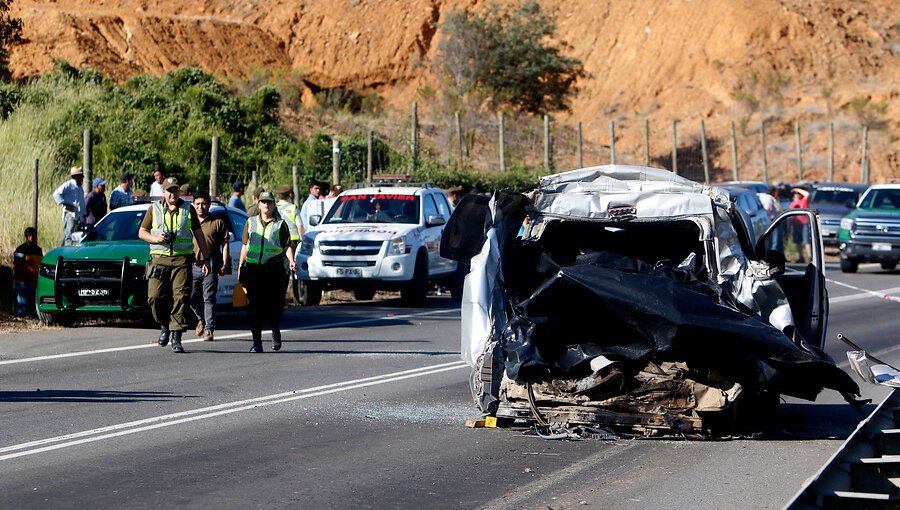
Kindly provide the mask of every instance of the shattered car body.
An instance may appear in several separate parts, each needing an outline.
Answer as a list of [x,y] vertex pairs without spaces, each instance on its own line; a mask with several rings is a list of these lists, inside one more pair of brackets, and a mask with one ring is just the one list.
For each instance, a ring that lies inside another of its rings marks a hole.
[[[857,385],[822,351],[828,314],[821,241],[814,210],[793,210],[781,216],[756,243],[727,193],[659,169],[611,164],[547,176],[529,196],[500,190],[490,199],[470,195],[457,207],[443,234],[441,255],[471,265],[463,293],[461,353],[474,370],[471,382],[474,400],[482,411],[501,418],[560,423],[598,425],[652,435],[663,433],[730,433],[744,416],[772,409],[783,394],[811,400],[824,388],[836,389],[848,398],[859,392]],[[811,230],[813,260],[787,268],[780,235],[791,221]],[[516,236],[527,217],[524,235]]]

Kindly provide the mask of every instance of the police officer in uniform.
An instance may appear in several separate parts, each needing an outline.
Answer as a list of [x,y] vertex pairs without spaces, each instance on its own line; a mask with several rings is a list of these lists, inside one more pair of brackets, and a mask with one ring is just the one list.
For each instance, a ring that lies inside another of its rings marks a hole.
[[287,221],[278,212],[274,195],[270,192],[262,192],[258,199],[259,214],[248,219],[242,238],[243,245],[240,256],[238,278],[246,291],[249,304],[248,312],[250,321],[253,344],[250,352],[261,353],[262,349],[261,331],[263,319],[269,322],[272,329],[272,349],[277,352],[281,347],[281,336],[280,325],[285,305],[285,290],[288,280],[288,275],[284,269],[287,264],[293,273],[296,267]]
[[210,260],[209,253],[197,214],[190,204],[180,198],[179,183],[175,177],[168,177],[162,182],[163,194],[162,200],[152,202],[142,221],[139,231],[139,238],[149,243],[151,259],[147,269],[148,289],[148,301],[154,318],[160,325],[159,346],[166,346],[171,339],[173,353],[184,353],[181,342],[182,334],[189,326],[186,318],[191,290],[191,268],[194,258],[194,239],[204,260],[201,272],[206,275],[210,270]]

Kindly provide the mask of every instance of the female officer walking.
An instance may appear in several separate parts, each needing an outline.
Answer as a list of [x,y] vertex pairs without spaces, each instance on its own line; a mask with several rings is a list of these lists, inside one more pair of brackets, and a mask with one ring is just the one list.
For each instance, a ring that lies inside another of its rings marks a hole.
[[253,344],[250,352],[261,353],[262,349],[261,330],[263,321],[268,321],[272,329],[272,349],[277,352],[281,347],[281,338],[280,325],[285,304],[285,289],[288,282],[288,276],[285,271],[284,259],[286,255],[291,272],[296,269],[289,228],[285,221],[278,215],[274,195],[270,192],[261,192],[258,201],[258,215],[250,217],[245,226],[242,239],[243,245],[240,256],[238,278],[246,290],[249,304],[248,308]]

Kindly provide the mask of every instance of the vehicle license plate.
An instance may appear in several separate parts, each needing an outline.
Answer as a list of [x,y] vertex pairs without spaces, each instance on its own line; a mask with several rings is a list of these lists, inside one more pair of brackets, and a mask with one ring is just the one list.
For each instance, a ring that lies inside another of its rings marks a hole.
[[361,268],[336,268],[336,275],[344,277],[361,277],[363,276]]
[[873,243],[872,247],[873,251],[890,251],[892,247],[893,246],[889,243]]
[[86,288],[84,289],[78,289],[77,296],[84,297],[92,297],[109,296],[109,289],[97,288]]

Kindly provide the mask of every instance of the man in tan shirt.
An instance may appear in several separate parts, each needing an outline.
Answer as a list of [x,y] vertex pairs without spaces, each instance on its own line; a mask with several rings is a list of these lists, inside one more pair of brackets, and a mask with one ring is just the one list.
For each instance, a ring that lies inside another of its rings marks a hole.
[[224,221],[219,218],[213,218],[209,213],[211,202],[210,195],[204,191],[198,191],[193,198],[193,205],[200,223],[200,227],[208,247],[211,266],[209,273],[202,272],[203,261],[202,254],[195,238],[194,247],[195,263],[192,270],[192,288],[190,306],[198,321],[195,330],[198,336],[202,336],[207,341],[213,341],[216,322],[215,310],[218,285],[218,277],[226,274],[226,262],[229,258],[228,229]]

